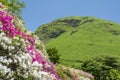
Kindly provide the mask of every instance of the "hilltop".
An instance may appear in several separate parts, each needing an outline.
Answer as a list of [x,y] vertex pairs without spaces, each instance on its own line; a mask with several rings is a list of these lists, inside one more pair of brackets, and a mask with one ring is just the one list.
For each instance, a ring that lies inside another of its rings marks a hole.
[[47,48],[54,47],[56,47],[61,55],[62,60],[61,62],[66,65],[79,65],[79,61],[80,62],[83,60],[89,59],[92,57],[96,57],[102,55],[108,55],[112,56],[119,57],[120,47],[120,25],[114,22],[106,20],[104,20],[97,18],[87,16],[83,17],[75,16],[71,16],[73,17],[69,17],[57,19],[47,24],[44,24],[40,26],[39,27],[35,32],[36,35],[38,35],[39,39],[43,40],[46,45]]

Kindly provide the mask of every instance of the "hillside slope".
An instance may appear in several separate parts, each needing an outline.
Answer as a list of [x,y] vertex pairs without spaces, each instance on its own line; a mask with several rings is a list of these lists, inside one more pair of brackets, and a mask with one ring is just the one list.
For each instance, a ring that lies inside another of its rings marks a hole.
[[[108,55],[120,57],[120,44],[120,25],[116,23],[110,21],[98,19],[99,18],[89,17],[79,17],[75,16],[77,17],[71,17],[61,18],[53,21],[53,22],[46,24],[43,25],[38,28],[35,33],[41,39],[46,43],[46,47],[48,48],[52,47],[56,47],[59,51],[59,52],[62,56],[61,57],[63,60],[63,64],[69,65],[73,65],[77,63],[79,64],[80,61],[85,59],[89,59],[89,58],[101,55]],[[73,63],[74,62],[76,63]]]

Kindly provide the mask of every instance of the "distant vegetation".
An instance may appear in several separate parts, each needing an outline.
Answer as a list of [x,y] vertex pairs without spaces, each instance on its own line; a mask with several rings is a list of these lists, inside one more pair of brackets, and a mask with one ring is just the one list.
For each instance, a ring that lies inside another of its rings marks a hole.
[[118,58],[107,56],[99,56],[101,57],[94,58],[90,60],[86,60],[82,62],[84,63],[81,65],[81,69],[92,74],[93,76],[94,74],[94,79],[97,80],[120,80],[120,71],[119,73],[120,68],[120,64],[117,59]]

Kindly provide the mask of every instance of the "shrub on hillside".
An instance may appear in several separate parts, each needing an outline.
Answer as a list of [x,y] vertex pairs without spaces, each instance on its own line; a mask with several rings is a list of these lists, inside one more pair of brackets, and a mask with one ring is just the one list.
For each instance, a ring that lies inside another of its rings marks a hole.
[[119,68],[120,65],[118,63],[117,58],[106,56],[104,57],[94,58],[91,60],[87,60],[82,62],[84,63],[81,65],[81,69],[92,74],[93,75],[95,80],[119,80],[120,78],[119,79],[120,75]]
[[55,38],[59,36],[66,31],[62,29],[57,28],[59,29],[57,29],[54,31],[49,31],[48,34],[45,35],[49,37],[47,38]]
[[59,63],[60,57],[62,55],[59,54],[57,49],[55,48],[50,48],[46,50],[48,51],[47,52],[49,56],[51,62],[55,63],[53,64]]

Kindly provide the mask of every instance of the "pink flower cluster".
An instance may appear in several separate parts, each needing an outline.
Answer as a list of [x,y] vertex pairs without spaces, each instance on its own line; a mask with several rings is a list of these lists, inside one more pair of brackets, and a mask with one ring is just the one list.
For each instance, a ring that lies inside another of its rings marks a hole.
[[[35,38],[34,37],[23,32],[14,24],[14,20],[17,18],[13,15],[11,14],[10,13],[8,10],[4,10],[3,8],[4,7],[0,5],[0,24],[2,24],[1,30],[5,32],[8,37],[12,38],[20,36],[23,36],[20,38],[23,38],[26,46],[26,50],[28,54],[32,57],[32,62],[30,63],[37,62],[43,65],[43,71],[45,71],[55,75],[56,79],[57,80],[59,79],[52,64],[50,62],[46,61],[46,60],[42,52],[41,51],[36,49],[35,46]],[[46,66],[49,65],[50,65],[50,67]]]

